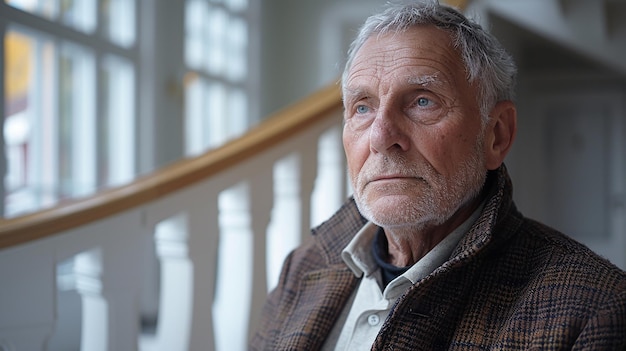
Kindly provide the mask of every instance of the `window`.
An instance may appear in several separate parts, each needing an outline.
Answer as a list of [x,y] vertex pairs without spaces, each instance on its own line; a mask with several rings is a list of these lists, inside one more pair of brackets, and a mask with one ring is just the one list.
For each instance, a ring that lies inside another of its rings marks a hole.
[[[131,0],[86,1],[68,0],[51,1],[23,0],[7,0],[1,7],[7,24],[4,28],[4,132],[7,167],[4,185],[5,197],[4,216],[11,216],[53,204],[62,199],[89,194],[104,186],[114,185],[132,179],[134,172],[134,90],[136,59],[132,47],[135,40],[135,3]],[[117,151],[124,146],[125,152]]]
[[[247,0],[201,0],[140,2],[130,0],[0,0],[0,33],[3,37],[5,64],[2,70],[4,119],[4,144],[7,168],[2,189],[4,193],[4,216],[13,216],[52,205],[63,199],[87,195],[100,189],[129,182],[139,173],[147,172],[172,159],[161,154],[174,149],[173,157],[198,154],[242,133],[256,117],[251,113],[250,22],[253,13]],[[176,46],[162,42],[158,32],[165,30],[161,21],[178,18],[170,13],[184,13],[180,21],[173,20],[167,23],[168,38],[179,38],[185,45],[180,57],[162,52]],[[170,98],[171,88],[154,85],[180,78],[184,99]],[[180,123],[180,128],[172,134],[171,123]],[[184,145],[182,153],[176,144]]]
[[189,70],[186,81],[186,141],[185,150],[186,154],[197,154],[222,143],[246,130],[249,120],[249,101],[247,89],[248,63],[248,43],[249,33],[247,0],[186,0],[186,28],[185,63]]

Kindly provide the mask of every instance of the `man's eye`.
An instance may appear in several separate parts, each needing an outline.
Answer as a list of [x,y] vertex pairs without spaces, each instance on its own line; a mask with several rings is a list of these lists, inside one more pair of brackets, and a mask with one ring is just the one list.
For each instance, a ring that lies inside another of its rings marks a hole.
[[368,112],[369,112],[369,107],[368,107],[364,105],[360,105],[356,106],[356,113],[359,114],[364,114]]
[[417,106],[421,106],[424,107],[429,105],[430,104],[430,100],[426,98],[422,97],[421,97],[417,99],[416,104]]

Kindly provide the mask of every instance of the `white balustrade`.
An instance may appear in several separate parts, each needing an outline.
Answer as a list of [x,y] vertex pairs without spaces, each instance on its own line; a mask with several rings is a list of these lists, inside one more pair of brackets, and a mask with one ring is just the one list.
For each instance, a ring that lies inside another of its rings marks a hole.
[[[322,119],[318,124],[253,158],[200,182],[133,209],[47,238],[0,250],[0,351],[76,350],[91,351],[150,351],[207,350],[234,351],[247,349],[247,341],[254,329],[267,293],[277,282],[280,266],[285,255],[306,237],[310,228],[338,208],[345,197],[345,164],[340,140],[341,115],[332,119]],[[141,320],[156,320],[153,331],[142,330]]]

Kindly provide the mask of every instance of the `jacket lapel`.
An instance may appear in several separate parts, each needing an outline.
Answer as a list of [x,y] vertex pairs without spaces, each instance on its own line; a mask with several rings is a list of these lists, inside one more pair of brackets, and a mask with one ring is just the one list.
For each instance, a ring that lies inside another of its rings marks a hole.
[[290,314],[284,325],[281,334],[280,343],[275,349],[284,350],[315,350],[320,349],[339,316],[346,302],[349,298],[358,281],[354,275],[347,267],[338,265],[331,268],[310,272],[302,279],[295,304],[299,308],[294,313]]
[[360,228],[366,223],[365,219],[361,216],[352,198],[332,217],[318,227],[312,229],[312,234],[319,253],[318,257],[320,266],[316,269],[306,272],[299,282],[293,307],[293,312],[289,314],[283,326],[274,349],[279,350],[315,350],[320,349],[340,315],[345,305],[359,281],[341,258],[341,252]]

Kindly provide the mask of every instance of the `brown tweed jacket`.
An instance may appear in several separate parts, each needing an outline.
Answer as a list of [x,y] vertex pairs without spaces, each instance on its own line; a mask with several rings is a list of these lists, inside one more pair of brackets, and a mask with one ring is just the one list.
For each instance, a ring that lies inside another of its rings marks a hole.
[[[393,308],[373,345],[374,350],[626,350],[626,274],[582,245],[554,230],[520,215],[512,201],[512,186],[504,166],[489,176],[493,186],[482,214],[455,250],[447,262],[409,289]],[[321,348],[349,296],[359,281],[340,258],[340,253],[365,222],[351,199],[330,219],[312,231],[313,239],[291,253],[285,261],[278,286],[270,294],[263,311],[260,327],[250,344],[250,350],[316,350]]]

